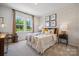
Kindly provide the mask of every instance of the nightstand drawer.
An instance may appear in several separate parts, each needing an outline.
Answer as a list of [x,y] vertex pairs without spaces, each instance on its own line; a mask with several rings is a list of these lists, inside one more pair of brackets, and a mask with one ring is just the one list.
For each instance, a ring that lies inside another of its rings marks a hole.
[[68,45],[68,35],[66,34],[59,34],[58,39],[58,43],[63,43],[67,45]]

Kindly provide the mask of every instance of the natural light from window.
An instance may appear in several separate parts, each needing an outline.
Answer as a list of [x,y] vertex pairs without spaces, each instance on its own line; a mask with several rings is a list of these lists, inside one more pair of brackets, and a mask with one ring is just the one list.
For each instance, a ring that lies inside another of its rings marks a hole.
[[21,31],[32,32],[33,30],[33,17],[32,19],[33,16],[28,15],[18,12],[16,12],[16,32],[23,32]]

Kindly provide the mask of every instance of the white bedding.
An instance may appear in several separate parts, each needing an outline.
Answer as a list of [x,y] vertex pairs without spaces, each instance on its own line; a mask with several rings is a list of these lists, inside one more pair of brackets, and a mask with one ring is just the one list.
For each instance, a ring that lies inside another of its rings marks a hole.
[[48,48],[53,45],[57,42],[57,39],[56,34],[32,34],[32,33],[28,35],[27,38],[27,43],[33,47],[31,48],[33,48],[37,51],[41,53],[42,53]]

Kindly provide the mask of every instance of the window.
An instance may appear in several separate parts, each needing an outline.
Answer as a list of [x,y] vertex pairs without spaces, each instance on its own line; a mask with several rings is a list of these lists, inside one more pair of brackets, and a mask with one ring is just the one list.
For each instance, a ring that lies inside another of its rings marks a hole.
[[32,29],[32,18],[27,18],[26,23],[26,31],[31,31]]
[[28,15],[18,12],[16,12],[16,32],[27,31],[28,32],[32,32],[33,30],[33,17],[32,19],[33,16]]
[[16,29],[17,33],[19,31],[24,31],[23,27],[24,29],[24,21],[21,17],[17,16],[16,19]]

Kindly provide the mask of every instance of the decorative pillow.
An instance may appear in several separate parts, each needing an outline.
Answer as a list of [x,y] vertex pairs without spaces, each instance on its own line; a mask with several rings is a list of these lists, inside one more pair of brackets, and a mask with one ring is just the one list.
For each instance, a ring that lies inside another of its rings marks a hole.
[[45,29],[42,29],[42,33],[48,33],[48,29],[47,28],[43,28]]
[[54,29],[50,29],[52,30],[49,30],[50,34],[54,34]]

